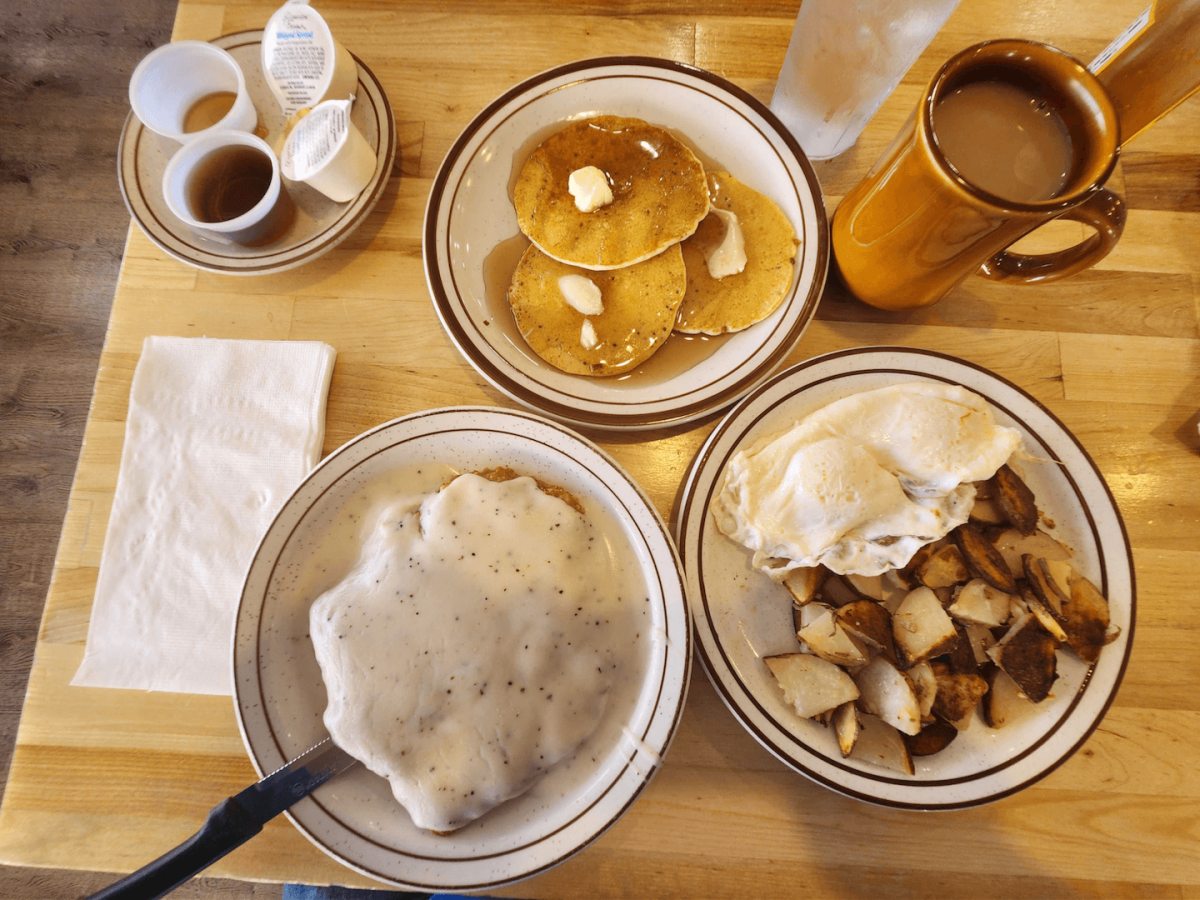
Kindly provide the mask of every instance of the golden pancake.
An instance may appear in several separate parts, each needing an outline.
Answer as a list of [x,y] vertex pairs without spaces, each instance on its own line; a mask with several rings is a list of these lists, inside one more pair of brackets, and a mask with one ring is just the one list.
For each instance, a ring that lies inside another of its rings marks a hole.
[[[607,271],[587,271],[556,261],[531,245],[518,264],[507,295],[518,329],[534,352],[546,362],[569,373],[593,376],[607,376],[625,373],[653,354],[670,335],[686,285],[686,273],[678,245],[642,263]],[[604,312],[586,317],[566,301],[557,281],[565,275],[583,275],[600,289]],[[589,350],[581,340],[585,318],[592,324],[598,344]]]
[[[648,259],[692,234],[710,208],[703,167],[692,151],[664,130],[638,119],[603,116],[577,122],[546,139],[525,163],[513,190],[520,229],[549,257],[592,270],[615,269]],[[587,213],[578,208],[567,184],[572,172],[590,165],[605,172],[614,197],[611,203]]]
[[710,275],[706,262],[707,255],[723,241],[726,225],[715,213],[702,220],[694,235],[681,244],[689,282],[674,330],[685,333],[719,334],[742,330],[770,315],[779,305],[791,285],[799,243],[790,222],[774,202],[722,171],[707,175],[713,206],[736,214],[744,237],[746,264],[742,272],[717,279]]

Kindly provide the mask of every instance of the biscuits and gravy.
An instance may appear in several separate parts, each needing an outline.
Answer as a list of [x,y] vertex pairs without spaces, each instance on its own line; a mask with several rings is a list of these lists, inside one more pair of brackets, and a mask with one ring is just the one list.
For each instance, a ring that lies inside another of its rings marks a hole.
[[359,560],[342,580],[319,596],[310,609],[310,633],[329,699],[323,722],[336,742],[388,782],[416,825],[439,833],[457,830],[503,802],[526,791],[553,769],[566,765],[605,721],[625,720],[648,660],[644,581],[638,568],[625,566],[606,526],[596,524],[572,494],[504,469],[458,475],[433,493],[400,499],[366,522]]

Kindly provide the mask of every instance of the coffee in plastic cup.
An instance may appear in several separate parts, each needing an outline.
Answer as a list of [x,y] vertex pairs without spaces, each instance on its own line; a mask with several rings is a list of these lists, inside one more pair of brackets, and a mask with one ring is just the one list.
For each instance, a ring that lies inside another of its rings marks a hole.
[[243,72],[232,56],[224,50],[204,41],[179,41],[162,46],[153,51],[138,64],[131,79],[129,92],[130,102],[135,115],[146,127],[162,136],[180,143],[187,143],[209,132],[230,130],[254,132],[258,121],[257,113],[249,96]]
[[174,215],[197,232],[223,243],[261,246],[279,239],[291,225],[295,214],[295,205],[282,182],[278,160],[268,144],[257,136],[239,131],[214,131],[184,145],[168,162],[163,178],[163,194],[168,207]]

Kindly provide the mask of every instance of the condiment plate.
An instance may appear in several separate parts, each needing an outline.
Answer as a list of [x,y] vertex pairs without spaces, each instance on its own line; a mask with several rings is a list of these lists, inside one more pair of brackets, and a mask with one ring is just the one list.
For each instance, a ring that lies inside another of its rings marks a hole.
[[287,814],[305,836],[342,863],[373,878],[418,891],[488,890],[541,872],[571,857],[615,823],[648,784],[678,727],[688,685],[692,655],[690,614],[677,554],[663,521],[633,479],[599,448],[560,425],[524,411],[463,407],[432,410],[389,422],[350,441],[321,463],[284,505],[265,535],[248,570],[236,619],[233,658],[235,709],[249,754],[258,772],[267,774],[327,736],[322,720],[327,698],[308,632],[308,612],[317,588],[303,589],[301,576],[345,500],[367,482],[414,485],[447,467],[464,472],[503,465],[567,489],[587,506],[617,522],[646,581],[650,627],[644,631],[649,661],[630,717],[603,726],[612,743],[594,742],[531,789],[450,835],[441,836],[416,828],[385,780],[360,767],[345,773],[293,807]]
[[[169,211],[162,193],[163,171],[180,145],[149,130],[131,112],[125,124],[118,151],[118,172],[121,191],[133,220],[154,244],[176,259],[203,270],[232,275],[259,275],[279,272],[305,264],[329,252],[360,226],[385,191],[399,145],[393,113],[384,89],[371,70],[356,58],[359,78],[351,118],[378,156],[375,170],[363,191],[352,201],[338,204],[302,182],[284,182],[296,205],[296,219],[280,239],[261,247],[248,247],[220,241],[193,231]],[[243,70],[249,94],[259,116],[260,135],[274,147],[286,123],[278,103],[264,79],[261,67],[261,31],[242,31],[217,38],[211,42],[229,52]]]
[[[423,232],[425,271],[435,308],[450,338],[474,368],[495,387],[519,403],[566,422],[598,429],[644,429],[691,421],[724,408],[765,380],[783,361],[812,318],[824,284],[828,263],[827,225],[821,191],[812,168],[798,144],[768,109],[744,90],[709,72],[667,60],[637,57],[615,57],[578,61],[534,76],[499,97],[469,124],[446,156],[430,191]],[[604,114],[639,118],[665,128],[693,149],[707,168],[721,169],[774,200],[792,222],[801,241],[793,283],[781,306],[769,318],[739,333],[712,338],[673,335],[654,356],[626,375],[598,379],[568,374],[545,363],[527,347],[516,326],[505,296],[514,268],[528,242],[519,230],[510,192],[517,172],[542,139],[573,121]]]
[[[791,768],[842,794],[886,806],[929,810],[969,807],[1011,795],[1044,777],[1069,758],[1094,731],[1115,696],[1129,658],[1135,621],[1135,585],[1131,549],[1117,505],[1094,462],[1061,422],[1023,390],[981,367],[937,353],[899,348],[862,348],[823,355],[780,373],[750,394],[719,424],[698,453],[684,485],[677,540],[685,566],[700,658],[716,689],[733,714],[760,743]],[[1041,461],[1021,463],[1043,513],[1042,525],[1076,552],[1072,563],[1107,595],[1119,636],[1090,668],[1067,650],[1058,652],[1058,679],[1051,694],[1030,718],[993,732],[979,717],[940,754],[915,758],[916,774],[912,777],[840,755],[833,729],[799,718],[785,699],[761,658],[798,650],[788,591],[750,566],[750,553],[716,530],[710,510],[728,460],[737,450],[761,436],[782,431],[811,412],[852,393],[918,379],[962,385],[988,400],[1000,423],[1021,430],[1028,453]]]

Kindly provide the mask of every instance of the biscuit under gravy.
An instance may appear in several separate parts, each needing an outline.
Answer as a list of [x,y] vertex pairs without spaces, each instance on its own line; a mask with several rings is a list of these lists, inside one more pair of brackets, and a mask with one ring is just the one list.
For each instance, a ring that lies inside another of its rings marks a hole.
[[401,499],[367,519],[359,560],[346,577],[315,600],[309,612],[310,633],[329,701],[323,720],[337,744],[387,780],[417,827],[441,833],[457,830],[501,803],[528,790],[599,732],[601,741],[613,742],[612,725],[603,726],[609,707],[624,722],[645,670],[647,655],[641,611],[646,585],[637,566],[627,566],[609,527],[582,514],[561,496],[571,494],[504,467],[461,475],[428,496]]
[[674,330],[689,334],[701,333],[713,335],[742,330],[770,315],[780,304],[792,282],[798,245],[792,224],[774,202],[723,172],[710,172],[708,181],[713,207],[734,213],[742,230],[746,259],[745,267],[740,273],[727,275],[719,279],[711,277],[706,261],[708,256],[722,241],[727,225],[714,213],[702,221],[694,234],[681,244],[689,282]]
[[[682,254],[677,245],[648,260],[624,268],[604,271],[588,271],[554,260],[532,245],[518,264],[507,295],[518,328],[533,351],[545,361],[566,372],[592,376],[610,376],[626,372],[652,355],[671,333],[687,281]],[[604,312],[586,316],[567,302],[558,281],[564,275],[583,275],[599,287]],[[597,342],[594,347],[586,346],[581,338],[587,321]]]
[[[710,208],[703,166],[692,151],[665,130],[635,118],[603,116],[575,122],[545,140],[525,162],[513,191],[520,229],[549,257],[588,269],[603,270],[622,267],[651,258],[693,233]],[[612,191],[612,202],[586,213],[578,208],[568,188],[571,172],[591,166],[606,174]]]

